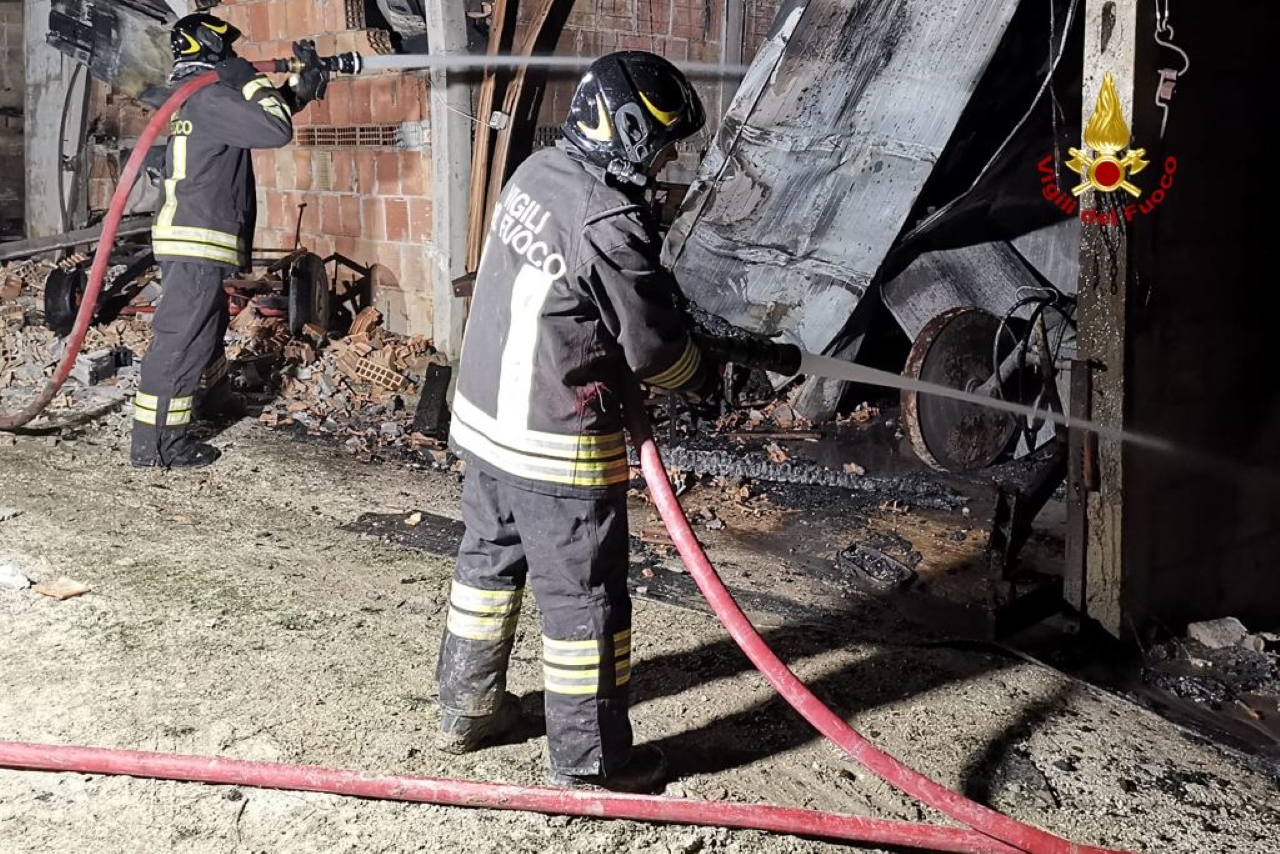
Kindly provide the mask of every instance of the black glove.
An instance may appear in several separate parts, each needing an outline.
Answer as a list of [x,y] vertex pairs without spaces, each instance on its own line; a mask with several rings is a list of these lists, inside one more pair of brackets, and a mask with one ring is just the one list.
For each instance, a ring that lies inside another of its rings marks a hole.
[[329,79],[329,72],[317,52],[314,41],[302,40],[294,43],[293,48],[294,54],[304,67],[302,71],[291,76],[288,83],[288,90],[291,110],[297,112],[313,100],[324,100]]
[[239,91],[243,90],[244,86],[259,76],[260,72],[255,69],[251,63],[240,57],[229,57],[216,64],[215,69],[222,84]]

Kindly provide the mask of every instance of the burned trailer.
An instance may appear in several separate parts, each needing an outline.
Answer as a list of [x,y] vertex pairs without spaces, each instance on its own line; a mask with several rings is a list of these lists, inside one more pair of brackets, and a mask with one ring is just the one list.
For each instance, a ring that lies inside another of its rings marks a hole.
[[[1073,297],[1078,267],[1079,222],[1066,212],[1059,177],[1067,146],[1078,143],[1082,30],[1076,2],[1045,6],[1016,0],[879,1],[813,0],[784,4],[735,98],[667,237],[663,256],[696,306],[743,328],[846,360],[855,361],[874,323],[895,322],[915,345],[903,372],[1056,408],[1064,407],[1069,384],[1058,368],[1071,358],[1074,345]],[[1003,457],[1023,454],[1055,435],[1053,429],[963,404],[923,403],[906,396],[909,433],[920,458],[940,469],[979,468]],[[848,383],[807,377],[794,403],[799,414],[819,423],[835,415]],[[983,435],[977,447],[963,453],[942,445],[969,442],[971,429]]]

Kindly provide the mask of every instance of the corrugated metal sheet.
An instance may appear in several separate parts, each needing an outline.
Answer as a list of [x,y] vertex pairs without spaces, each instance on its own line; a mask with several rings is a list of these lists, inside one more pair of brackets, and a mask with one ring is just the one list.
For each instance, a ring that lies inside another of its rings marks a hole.
[[752,331],[777,334],[814,352],[826,351],[844,330],[893,243],[1009,23],[1018,0],[813,0],[783,4],[768,42],[760,50],[731,107],[668,238],[665,255],[689,297],[705,309]]

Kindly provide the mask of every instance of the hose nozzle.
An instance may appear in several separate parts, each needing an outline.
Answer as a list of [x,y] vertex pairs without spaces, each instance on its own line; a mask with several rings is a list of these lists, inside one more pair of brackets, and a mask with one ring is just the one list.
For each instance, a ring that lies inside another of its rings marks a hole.
[[731,363],[792,377],[800,371],[802,352],[799,347],[788,343],[774,341],[760,336],[747,334],[732,337],[707,336],[702,339],[702,343],[715,359],[723,363]]
[[327,57],[323,57],[322,61],[329,72],[333,74],[356,75],[363,71],[364,63],[360,53],[350,51]]
[[[363,59],[359,53],[353,51],[320,58],[322,65],[329,74],[357,75],[364,69]],[[300,74],[307,70],[307,64],[297,57],[273,60],[274,66],[272,70],[283,73]]]

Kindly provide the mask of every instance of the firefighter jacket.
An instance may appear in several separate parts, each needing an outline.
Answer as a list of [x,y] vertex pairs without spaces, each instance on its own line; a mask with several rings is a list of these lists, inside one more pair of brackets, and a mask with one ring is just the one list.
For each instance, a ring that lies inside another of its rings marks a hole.
[[256,216],[256,188],[249,149],[281,147],[289,143],[293,135],[291,110],[282,96],[265,76],[258,76],[238,90],[217,82],[196,92],[174,114],[170,122],[164,185],[164,202],[152,228],[153,251],[157,259],[207,262],[240,270],[248,264]]
[[620,398],[631,373],[650,385],[678,392],[694,388],[704,379],[702,354],[688,333],[687,316],[676,306],[677,283],[659,261],[660,239],[655,220],[641,199],[606,182],[602,171],[576,158],[563,143],[530,156],[512,175],[495,207],[476,279],[453,404],[450,443],[465,459],[497,478],[548,494],[589,495],[629,480]]

